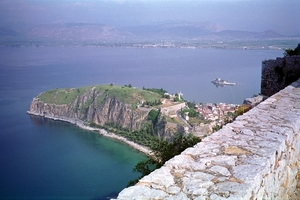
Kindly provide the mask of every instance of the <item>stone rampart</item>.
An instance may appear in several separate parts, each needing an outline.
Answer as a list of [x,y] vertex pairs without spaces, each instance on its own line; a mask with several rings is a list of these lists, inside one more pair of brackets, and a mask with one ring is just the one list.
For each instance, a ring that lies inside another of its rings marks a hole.
[[141,179],[136,185],[125,189],[119,193],[118,200],[128,200],[132,199],[141,200],[146,199],[183,200],[187,199],[202,200],[210,199],[219,200],[229,199],[232,200],[243,199],[247,200],[264,199],[298,199],[294,195],[297,184],[297,176],[300,165],[300,90],[300,79],[258,105],[246,113],[236,118],[234,122],[226,125],[220,130],[205,138],[199,143],[193,147],[187,149],[179,155],[166,162],[164,166]]
[[293,82],[300,78],[300,56],[285,56],[287,57],[280,58],[276,58],[276,60],[270,59],[272,60],[267,60],[262,62],[261,84],[261,94],[268,96],[270,96],[289,85]]
[[[172,112],[174,112],[181,109],[186,107],[186,103],[180,103],[178,104],[166,107],[163,107],[161,110],[162,113],[166,115],[168,115]],[[175,114],[176,116],[176,113]]]

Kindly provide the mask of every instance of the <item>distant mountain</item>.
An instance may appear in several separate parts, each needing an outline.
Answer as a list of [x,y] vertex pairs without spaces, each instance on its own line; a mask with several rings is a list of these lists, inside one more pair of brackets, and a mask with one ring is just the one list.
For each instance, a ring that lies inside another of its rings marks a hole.
[[162,22],[164,23],[160,23],[151,25],[140,26],[128,27],[124,29],[128,31],[139,37],[148,38],[158,38],[162,39],[163,38],[178,39],[187,38],[192,39],[196,37],[210,33],[213,33],[218,32],[224,30],[224,29],[221,25],[213,23],[206,22],[202,23],[182,22]]
[[253,39],[271,39],[282,38],[287,37],[272,30],[267,30],[263,32],[251,32],[247,31],[231,30],[225,30],[217,33],[211,33],[206,35],[206,37],[210,36],[214,36],[214,38],[224,39],[231,40],[237,39],[241,40],[242,39],[246,40]]
[[55,41],[55,44],[59,44],[65,42],[70,43],[77,42],[75,43],[92,42],[107,42],[123,42],[158,41],[164,40],[165,41],[182,41],[225,40],[244,40],[267,39],[300,38],[298,36],[284,36],[272,30],[268,30],[263,32],[254,32],[239,30],[228,30],[216,23],[205,22],[201,23],[181,21],[168,21],[142,26],[120,27],[119,28],[112,26],[101,24],[77,23],[62,23],[31,26],[20,25],[12,27],[0,27],[0,41],[18,41],[21,37],[23,41],[37,41],[41,42],[45,41],[50,42]]
[[13,30],[9,27],[0,27],[0,37],[6,36],[4,37],[11,37],[17,36],[21,35],[17,32]]
[[161,23],[153,25],[141,26],[131,27],[124,29],[139,37],[149,38],[172,39],[189,39],[208,40],[225,39],[229,40],[240,39],[261,39],[282,38],[286,36],[280,34],[272,30],[268,30],[263,32],[253,32],[237,30],[227,30],[219,24],[206,22],[204,23],[179,22],[178,22],[164,22],[166,23]]
[[58,24],[41,25],[31,28],[25,35],[30,38],[43,39],[67,40],[81,41],[92,40],[117,40],[126,38],[131,36],[130,32],[122,31],[114,27],[101,24],[97,24],[75,23],[62,23]]
[[300,38],[300,34],[295,35],[291,36],[292,37],[296,38]]

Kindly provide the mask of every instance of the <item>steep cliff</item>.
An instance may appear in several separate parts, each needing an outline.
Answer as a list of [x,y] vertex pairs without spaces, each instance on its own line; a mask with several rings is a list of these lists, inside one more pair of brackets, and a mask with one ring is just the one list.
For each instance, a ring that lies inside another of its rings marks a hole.
[[100,86],[66,89],[56,89],[47,91],[42,93],[32,100],[28,113],[31,114],[40,115],[52,118],[58,118],[65,117],[74,120],[80,120],[86,122],[93,122],[100,125],[104,125],[106,123],[114,123],[120,125],[124,128],[128,128],[134,130],[141,128],[147,117],[149,110],[139,108],[139,103],[147,101],[156,101],[160,99],[160,95],[153,92],[130,87],[123,87],[111,85],[98,85]]

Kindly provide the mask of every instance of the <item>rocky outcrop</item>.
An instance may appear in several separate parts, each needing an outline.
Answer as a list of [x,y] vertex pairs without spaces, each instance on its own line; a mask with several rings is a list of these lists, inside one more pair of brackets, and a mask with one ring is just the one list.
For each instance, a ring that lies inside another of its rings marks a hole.
[[266,60],[262,62],[261,80],[261,94],[266,96],[270,96],[274,94],[300,78],[300,55],[296,55],[292,56],[286,56],[282,58],[278,58],[269,60]]
[[243,104],[250,105],[252,107],[256,106],[267,98],[266,96],[260,95],[256,95],[250,98],[246,98],[243,103]]
[[92,88],[77,96],[68,104],[59,104],[51,102],[49,103],[41,98],[37,97],[32,100],[28,113],[36,115],[45,116],[49,118],[60,118],[62,117],[89,122],[93,122],[100,125],[103,125],[108,122],[120,125],[124,128],[135,130],[139,129],[142,125],[149,112],[131,108],[132,106],[125,103],[120,100],[116,97],[112,96],[107,93]]

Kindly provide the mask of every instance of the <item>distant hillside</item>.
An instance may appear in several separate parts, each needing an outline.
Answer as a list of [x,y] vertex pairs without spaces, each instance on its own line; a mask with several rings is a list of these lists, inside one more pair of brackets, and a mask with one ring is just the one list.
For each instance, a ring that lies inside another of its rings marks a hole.
[[29,30],[26,34],[27,37],[32,38],[41,39],[45,38],[45,39],[68,40],[84,41],[87,40],[117,40],[126,38],[131,36],[130,32],[122,31],[114,27],[101,24],[96,24],[74,23],[63,23],[61,24],[56,24],[40,25],[33,28]]
[[185,38],[192,39],[196,37],[202,36],[209,33],[213,33],[218,32],[224,30],[222,26],[218,24],[205,22],[203,23],[181,22],[163,22],[165,23],[161,23],[155,24],[142,26],[128,27],[124,29],[139,37],[148,38],[157,38],[161,39],[163,38],[176,39],[180,39]]
[[287,37],[272,30],[267,30],[263,32],[251,32],[247,31],[229,30],[225,30],[217,33],[212,34],[208,34],[207,36],[211,36],[213,35],[221,39],[232,39],[230,40],[237,39],[242,39],[246,40],[253,39],[274,39]]
[[9,27],[0,27],[0,37],[5,36],[19,36],[19,33],[13,30]]
[[39,43],[45,41],[49,44],[53,43],[54,44],[66,44],[92,42],[130,42],[153,41],[191,41],[238,40],[251,40],[255,39],[259,40],[270,39],[299,38],[299,36],[284,36],[272,30],[267,30],[263,32],[254,32],[239,30],[227,30],[219,24],[206,22],[201,23],[180,21],[181,22],[175,22],[164,22],[141,26],[123,27],[119,28],[112,26],[101,24],[73,23],[62,23],[31,26],[20,25],[12,27],[0,27],[0,41],[7,43],[7,41],[18,41],[29,42],[39,41]]
[[217,40],[231,39],[229,40],[238,39],[261,39],[282,38],[287,37],[272,30],[267,30],[263,32],[255,32],[236,30],[227,30],[219,24],[206,22],[201,23],[183,22],[166,22],[164,23],[160,23],[153,25],[141,26],[131,27],[126,29],[134,35],[141,37],[153,38],[166,39],[189,39],[208,40],[212,40],[219,39]]

